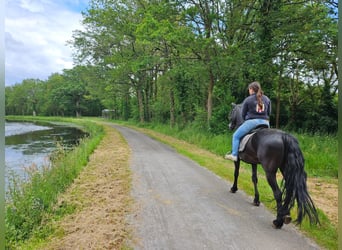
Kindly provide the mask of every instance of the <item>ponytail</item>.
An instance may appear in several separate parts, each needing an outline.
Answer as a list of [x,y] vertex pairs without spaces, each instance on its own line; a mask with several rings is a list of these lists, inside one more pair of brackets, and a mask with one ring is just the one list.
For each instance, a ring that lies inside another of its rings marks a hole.
[[262,90],[259,82],[255,81],[255,82],[250,83],[248,87],[249,88],[251,88],[256,94],[257,101],[258,105],[258,110],[263,110],[264,108],[264,104],[262,100],[263,91]]

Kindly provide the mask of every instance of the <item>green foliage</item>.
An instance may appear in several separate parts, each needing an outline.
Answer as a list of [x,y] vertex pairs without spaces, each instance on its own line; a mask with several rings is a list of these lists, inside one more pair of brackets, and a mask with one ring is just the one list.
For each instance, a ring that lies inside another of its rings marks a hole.
[[203,3],[199,1],[122,1],[92,0],[87,10],[83,14],[83,31],[76,30],[70,42],[74,49],[75,60],[79,65],[60,74],[54,74],[45,82],[32,83],[32,79],[15,86],[6,88],[6,113],[25,115],[35,112],[39,115],[81,116],[99,116],[103,108],[115,110],[116,119],[135,120],[142,122],[158,121],[177,127],[182,127],[194,123],[199,127],[205,127],[213,132],[219,133],[225,130],[231,102],[240,103],[247,95],[246,87],[251,81],[259,80],[264,91],[272,100],[271,124],[275,127],[285,127],[289,130],[312,133],[317,132],[335,134],[337,129],[337,20],[330,13],[334,10],[329,3],[316,1],[310,4],[306,1],[240,1],[232,0],[224,2],[215,0]]
[[306,134],[302,134],[294,133],[299,142],[300,147],[303,152],[305,160],[305,168],[307,172],[310,176],[324,177],[333,178],[338,178],[338,161],[337,157],[338,155],[337,151],[338,147],[337,136],[323,135],[318,134],[314,135]]
[[92,74],[86,68],[80,67],[76,67],[71,70],[65,70],[63,75],[57,74],[51,75],[47,81],[31,80],[26,80],[21,84],[17,84],[13,86],[9,86],[5,88],[6,98],[6,113],[9,115],[41,115],[60,116],[76,116],[87,115],[96,116],[100,115],[103,108],[98,97],[89,93],[88,86],[90,81],[89,74]]
[[20,84],[16,84],[12,87],[7,87],[5,94],[6,100],[5,98],[6,106],[6,113],[15,113],[21,115],[35,115],[40,112],[40,108],[39,102],[43,94],[42,81],[37,79],[27,79]]
[[[18,178],[13,175],[9,180],[6,204],[6,214],[5,218],[6,224],[6,243],[8,248],[15,248],[16,244],[23,242],[33,235],[41,226],[49,213],[54,213],[58,215],[72,211],[72,207],[55,206],[58,195],[64,191],[73,181],[88,161],[88,157],[93,151],[100,141],[104,133],[102,127],[97,125],[92,122],[79,120],[72,120],[72,122],[80,125],[90,136],[82,140],[78,146],[69,152],[65,152],[62,147],[53,155],[51,167],[46,167],[41,170],[37,170],[33,165],[28,173],[29,177],[27,181],[18,181]],[[42,121],[47,119],[38,119]]]

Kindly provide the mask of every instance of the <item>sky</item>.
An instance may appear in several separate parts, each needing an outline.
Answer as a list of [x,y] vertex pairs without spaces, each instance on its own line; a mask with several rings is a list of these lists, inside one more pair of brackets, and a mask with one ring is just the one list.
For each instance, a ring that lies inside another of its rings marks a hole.
[[62,73],[63,69],[68,69],[73,68],[72,49],[66,42],[72,39],[72,31],[82,29],[82,16],[81,12],[86,10],[88,4],[88,0],[5,0],[5,6],[5,86],[10,86],[21,82],[25,79],[36,79],[45,80],[54,73]]

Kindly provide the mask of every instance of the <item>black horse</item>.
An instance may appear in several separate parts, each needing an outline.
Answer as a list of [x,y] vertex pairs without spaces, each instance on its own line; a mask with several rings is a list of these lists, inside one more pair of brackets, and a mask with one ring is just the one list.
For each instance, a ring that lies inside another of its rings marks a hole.
[[[237,185],[241,160],[252,165],[252,179],[255,191],[254,205],[259,206],[260,203],[257,185],[258,180],[257,175],[257,164],[261,164],[265,172],[267,180],[272,189],[277,205],[277,217],[273,222],[273,226],[278,229],[282,227],[284,223],[287,224],[291,222],[290,211],[297,201],[297,224],[301,224],[304,216],[308,216],[311,224],[315,224],[319,223],[318,215],[316,209],[307,189],[306,180],[307,176],[304,170],[304,160],[303,155],[299,147],[298,142],[293,136],[280,130],[268,128],[255,129],[255,134],[249,139],[243,151],[239,152],[238,159],[235,163],[234,182],[230,192],[234,193],[238,190]],[[229,129],[233,130],[240,126],[243,121],[241,113],[242,105],[233,104],[233,107],[229,117]],[[283,176],[282,189],[280,191],[276,178],[278,167]]]

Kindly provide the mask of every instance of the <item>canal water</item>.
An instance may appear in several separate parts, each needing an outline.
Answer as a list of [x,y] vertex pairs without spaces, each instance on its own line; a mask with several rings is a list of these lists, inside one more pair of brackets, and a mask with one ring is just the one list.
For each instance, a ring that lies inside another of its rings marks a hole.
[[86,135],[82,130],[68,125],[54,124],[43,125],[29,122],[5,122],[5,165],[6,169],[5,174],[6,182],[9,174],[15,175],[24,178],[27,174],[28,169],[34,167],[39,169],[41,167],[50,165],[49,156],[57,147],[58,142],[66,148],[74,146],[78,141]]

